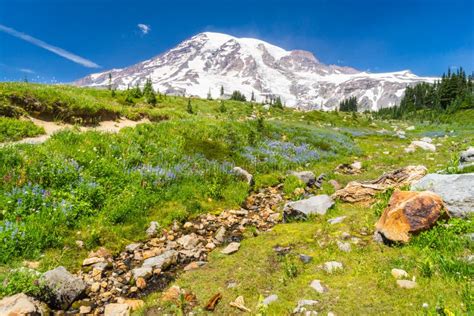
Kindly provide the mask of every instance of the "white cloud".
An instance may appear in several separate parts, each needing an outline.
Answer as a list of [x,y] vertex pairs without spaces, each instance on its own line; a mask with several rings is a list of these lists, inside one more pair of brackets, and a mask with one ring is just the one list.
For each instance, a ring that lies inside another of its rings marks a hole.
[[90,68],[101,68],[98,64],[60,48],[49,44],[41,40],[35,38],[29,35],[15,30],[4,25],[0,24],[0,30],[15,37],[19,38],[32,44],[45,49],[74,62],[83,66]]
[[139,23],[141,24],[138,24],[137,26],[144,35],[148,34],[151,30],[151,27],[149,25],[143,24]]
[[32,70],[27,68],[21,68],[18,70],[24,73],[30,74],[34,74],[36,73]]

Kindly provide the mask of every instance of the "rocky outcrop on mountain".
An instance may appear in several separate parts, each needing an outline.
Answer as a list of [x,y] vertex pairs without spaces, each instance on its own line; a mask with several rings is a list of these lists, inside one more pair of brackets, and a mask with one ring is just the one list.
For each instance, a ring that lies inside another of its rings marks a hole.
[[298,50],[288,51],[258,39],[246,38],[238,38],[225,34],[207,32],[196,35],[163,54],[129,67],[121,69],[114,69],[100,73],[92,74],[75,82],[78,86],[108,87],[110,74],[113,86],[121,90],[137,85],[143,86],[149,77],[155,89],[167,94],[206,97],[210,93],[213,98],[221,98],[220,90],[222,86],[227,96],[235,90],[240,90],[249,99],[253,92],[258,102],[280,97],[287,106],[308,109],[332,110],[336,108],[343,99],[353,96],[357,97],[361,110],[373,110],[398,104],[406,87],[424,81],[432,82],[435,78],[425,78],[416,76],[409,71],[404,71],[389,73],[371,73],[359,71],[350,67],[323,64],[310,52]]

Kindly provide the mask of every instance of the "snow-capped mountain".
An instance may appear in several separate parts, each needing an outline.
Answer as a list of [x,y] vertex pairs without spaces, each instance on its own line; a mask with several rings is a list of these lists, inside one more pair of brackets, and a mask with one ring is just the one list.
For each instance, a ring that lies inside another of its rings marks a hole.
[[419,77],[408,71],[385,73],[371,73],[359,71],[353,68],[322,64],[311,52],[298,50],[288,51],[263,41],[251,38],[238,38],[225,34],[206,32],[197,35],[181,43],[176,47],[158,56],[129,67],[92,74],[75,82],[79,86],[105,87],[109,85],[109,74],[111,74],[113,85],[120,90],[137,85],[143,86],[147,78],[151,78],[154,89],[167,94],[207,97],[210,92],[212,98],[221,98],[221,85],[227,95],[238,89],[249,98],[253,92],[257,101],[263,101],[279,96],[286,106],[310,109],[330,110],[336,108],[341,100],[354,96],[358,99],[361,110],[373,110],[398,104],[407,86],[423,81],[432,82],[436,78]]

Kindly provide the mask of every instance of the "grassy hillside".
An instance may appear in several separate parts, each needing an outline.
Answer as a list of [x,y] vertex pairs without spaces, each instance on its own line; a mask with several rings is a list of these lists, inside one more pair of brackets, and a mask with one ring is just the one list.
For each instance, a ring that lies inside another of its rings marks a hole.
[[[354,179],[373,179],[386,171],[410,164],[424,164],[432,173],[449,166],[460,151],[474,143],[474,112],[470,111],[454,114],[452,123],[439,125],[417,123],[414,130],[407,131],[407,139],[398,138],[393,131],[411,126],[411,122],[374,120],[370,115],[282,110],[246,102],[192,99],[190,114],[187,98],[159,96],[156,106],[147,105],[140,97],[127,104],[122,91],[113,96],[110,91],[23,83],[0,83],[0,114],[12,117],[0,120],[0,133],[4,138],[11,132],[2,132],[2,121],[16,125],[20,116],[32,116],[80,124],[95,124],[100,120],[126,117],[136,120],[145,116],[153,122],[123,129],[116,134],[67,130],[55,134],[43,144],[0,147],[0,241],[0,284],[8,284],[0,290],[0,296],[22,291],[33,291],[31,280],[12,271],[24,264],[24,260],[40,262],[40,272],[63,264],[72,271],[77,270],[89,251],[101,245],[117,253],[128,243],[144,239],[146,227],[151,220],[157,220],[164,228],[176,220],[182,222],[198,214],[219,212],[224,209],[238,207],[248,195],[249,187],[230,173],[233,166],[240,166],[254,174],[257,188],[284,183],[288,198],[299,198],[292,193],[300,184],[286,174],[291,170],[310,170],[336,180],[343,185]],[[408,247],[387,247],[373,244],[370,237],[363,237],[365,246],[347,254],[340,254],[333,245],[321,248],[317,242],[320,238],[331,240],[343,231],[359,232],[363,229],[370,235],[378,215],[370,205],[353,205],[340,203],[326,216],[307,223],[282,224],[272,232],[244,242],[241,252],[231,257],[224,257],[215,252],[206,268],[184,275],[175,282],[195,292],[202,304],[218,290],[225,294],[217,312],[222,315],[236,312],[227,303],[238,295],[244,295],[250,307],[255,310],[260,296],[276,292],[282,299],[267,311],[269,315],[288,313],[304,295],[323,301],[324,311],[333,311],[339,314],[379,314],[397,310],[402,314],[423,313],[420,304],[427,301],[432,311],[439,303],[450,311],[466,312],[471,290],[468,279],[473,270],[458,262],[458,257],[472,252],[472,245],[460,239],[461,234],[473,230],[472,224],[453,223],[457,233],[440,229],[437,235],[425,235]],[[333,291],[324,298],[309,292],[307,284],[312,278],[322,277],[316,269],[317,265],[329,258],[344,260],[349,268],[347,272],[326,281]],[[288,264],[273,262],[272,246],[277,244],[292,245],[299,251],[313,255],[317,260],[307,266],[297,265],[298,275],[282,282]],[[414,300],[405,300],[406,294],[387,280],[389,271],[394,267],[404,268],[420,280],[420,288],[410,292]],[[435,153],[422,151],[406,154],[403,149],[413,140],[424,136],[433,137],[438,149]],[[340,163],[351,163],[356,160],[362,161],[365,171],[359,175],[336,174],[333,169]],[[328,226],[326,219],[338,215],[349,216],[342,226]],[[242,287],[228,290],[225,285],[231,275]],[[147,301],[149,306],[162,305],[153,294]],[[41,132],[30,125],[22,136],[31,136],[30,131]],[[325,182],[322,192],[331,193],[335,190]],[[77,248],[77,240],[84,241],[84,248]],[[431,252],[442,254],[432,258]]]

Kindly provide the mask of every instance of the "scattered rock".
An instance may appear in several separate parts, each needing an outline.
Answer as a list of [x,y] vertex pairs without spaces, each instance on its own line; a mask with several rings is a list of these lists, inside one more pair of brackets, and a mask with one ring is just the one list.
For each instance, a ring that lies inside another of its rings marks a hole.
[[224,226],[220,226],[216,233],[215,234],[214,238],[215,238],[217,242],[222,243],[225,241],[226,229]]
[[291,172],[290,174],[296,177],[308,186],[312,186],[314,185],[316,181],[316,177],[314,173],[310,171],[302,171],[300,172]]
[[318,195],[306,199],[293,202],[289,202],[285,205],[283,214],[284,222],[285,222],[291,219],[303,220],[307,219],[307,216],[314,214],[322,215],[326,214],[327,210],[333,206],[334,202],[329,195]]
[[92,309],[92,307],[91,306],[87,306],[83,305],[84,306],[80,306],[79,311],[80,314],[87,314],[91,313]]
[[186,271],[194,270],[199,268],[205,265],[207,263],[204,261],[194,261],[185,266],[183,270]]
[[474,166],[474,147],[469,147],[468,149],[460,153],[459,165],[459,169],[462,170],[467,167]]
[[392,276],[397,279],[407,278],[408,277],[408,273],[404,270],[395,268],[391,270],[391,272]]
[[415,281],[407,280],[397,280],[396,282],[399,287],[402,288],[408,289],[412,289],[416,287],[417,287],[417,283]]
[[240,247],[240,243],[236,242],[231,242],[227,247],[222,250],[221,251],[222,254],[224,254],[228,255],[234,253],[238,251]]
[[300,254],[299,257],[302,262],[306,264],[311,262],[313,258],[313,257],[308,255],[302,254]]
[[83,294],[86,288],[86,285],[84,281],[68,272],[64,267],[60,266],[52,270],[45,272],[40,279],[44,286],[46,292],[44,297],[49,306],[53,307],[53,308],[66,310],[73,302]]
[[177,242],[179,244],[185,249],[194,249],[199,242],[199,240],[196,234],[192,233],[193,234],[185,235],[183,236],[178,239]]
[[355,163],[349,164],[341,164],[336,167],[335,171],[336,173],[349,174],[357,174],[361,173],[362,167],[362,166],[361,162],[357,161],[353,162]]
[[145,260],[143,263],[142,267],[149,267],[154,268],[165,269],[171,265],[172,264],[176,263],[178,252],[174,250],[167,250],[169,251],[165,251],[163,254]]
[[341,216],[339,217],[333,218],[328,220],[327,222],[331,224],[337,224],[343,222],[343,220],[348,216]]
[[405,152],[410,153],[408,152],[413,152],[417,149],[415,148],[420,148],[424,150],[429,151],[435,152],[436,151],[436,147],[435,145],[425,141],[412,141],[410,145],[406,148],[405,147]]
[[104,315],[105,316],[126,316],[130,315],[130,306],[126,304],[114,303],[112,303],[105,306]]
[[25,261],[24,260],[23,265],[26,267],[30,269],[37,270],[39,268],[40,264],[40,262],[38,261]]
[[328,292],[328,288],[324,285],[322,284],[320,280],[313,280],[310,285],[310,287],[314,289],[316,291],[321,294]]
[[343,264],[339,262],[335,261],[328,261],[330,262],[325,262],[323,265],[323,270],[330,274],[339,270],[343,270]]
[[411,131],[415,130],[415,126],[410,126],[406,128],[406,131]]
[[78,248],[82,249],[84,246],[84,242],[81,240],[76,240],[75,243]]
[[456,217],[465,217],[474,211],[474,173],[468,173],[464,174],[452,174],[448,175],[436,174],[429,174],[427,175],[411,186],[411,190],[426,190],[431,191],[441,196],[451,216]]
[[175,285],[163,292],[162,297],[162,301],[167,302],[178,302],[181,292],[182,292],[180,287]]
[[415,234],[433,227],[438,219],[446,214],[443,202],[439,196],[429,191],[420,192],[404,191],[395,191],[390,199],[388,206],[384,211],[382,215],[376,224],[376,231],[387,241],[408,242],[411,234]]
[[85,266],[87,266],[102,262],[106,261],[105,260],[104,258],[100,257],[90,257],[92,258],[87,258],[83,261],[82,265]]
[[158,234],[160,227],[159,223],[155,221],[152,221],[146,231],[147,236],[150,238],[154,237]]
[[383,175],[376,180],[360,182],[356,181],[353,181],[347,184],[345,188],[335,192],[332,197],[335,199],[337,198],[345,202],[350,202],[350,203],[366,201],[370,201],[374,198],[376,194],[383,192],[390,188],[399,188],[408,185],[422,178],[426,174],[427,170],[425,166],[408,166]]
[[347,242],[345,242],[337,241],[337,245],[340,251],[346,252],[350,252],[351,250],[351,244]]
[[251,174],[247,171],[240,167],[234,167],[232,170],[234,174],[243,180],[245,180],[249,186],[253,187],[254,183],[253,175]]
[[142,277],[138,277],[136,280],[136,286],[140,289],[145,289],[147,284],[146,283],[145,279]]
[[289,254],[291,250],[291,247],[289,246],[284,247],[279,245],[277,245],[273,247],[273,250],[279,255],[283,256]]
[[275,294],[273,294],[268,296],[262,301],[262,305],[267,306],[272,303],[278,300],[278,296]]
[[132,253],[140,247],[141,247],[141,244],[139,243],[134,243],[127,245],[125,249],[127,251],[131,253]]
[[0,300],[0,315],[12,316],[29,315],[39,315],[37,316],[47,315],[45,309],[39,302],[32,298],[22,293],[20,293],[15,295],[7,297]]
[[128,305],[130,307],[131,311],[135,311],[143,307],[144,306],[144,302],[143,300],[135,299],[130,299],[118,298],[117,301],[117,303],[124,304]]
[[293,314],[297,314],[306,312],[308,307],[314,306],[320,303],[318,302],[320,301],[312,300],[300,300],[297,305],[293,311]]
[[243,311],[251,313],[250,312],[252,311],[246,307],[245,304],[243,296],[238,296],[235,300],[235,301],[229,303],[231,307],[232,306],[235,307]]

